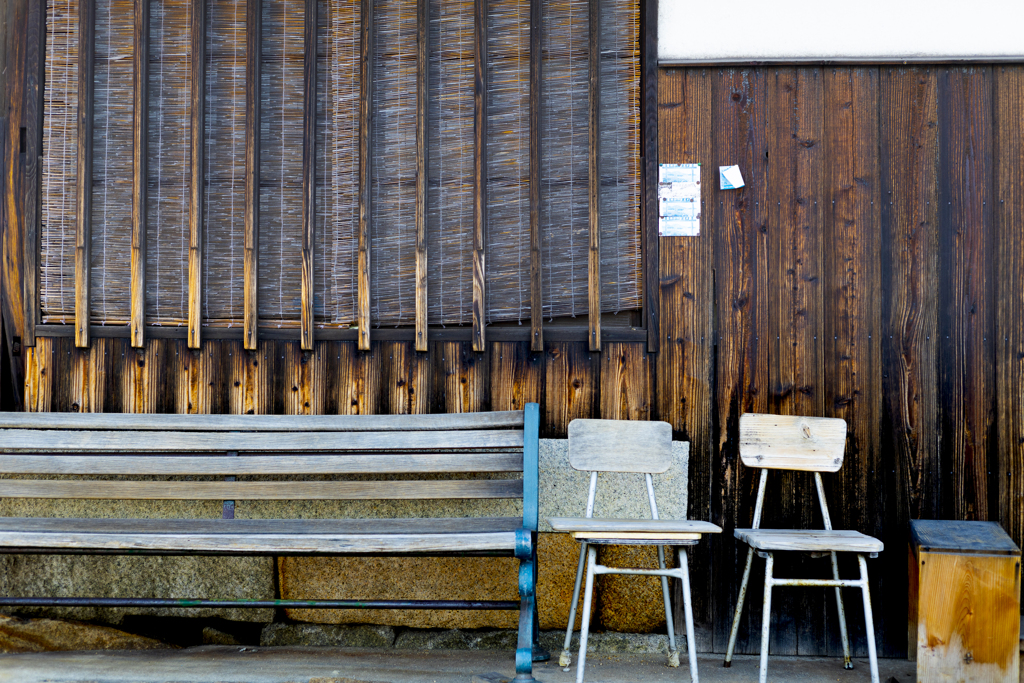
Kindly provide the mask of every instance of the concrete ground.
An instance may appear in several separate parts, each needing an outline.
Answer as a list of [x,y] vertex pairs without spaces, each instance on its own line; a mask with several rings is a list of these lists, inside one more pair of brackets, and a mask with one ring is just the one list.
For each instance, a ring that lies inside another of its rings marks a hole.
[[[206,646],[177,650],[59,652],[8,654],[0,655],[0,683],[171,683],[308,683],[365,683],[471,683],[475,676],[497,673],[511,678],[514,670],[511,654],[503,651],[386,651],[356,648],[333,648]],[[664,655],[592,655],[587,658],[587,683],[653,683],[690,681],[686,662],[678,669],[667,668]],[[843,670],[841,659],[832,658],[776,656],[769,660],[769,680],[801,683],[850,682],[870,681],[867,660],[856,659],[854,670]],[[721,655],[699,656],[700,678],[708,683],[757,681],[758,661],[757,656],[736,656],[732,668],[723,669]],[[915,679],[915,663],[904,660],[884,659],[878,663],[881,683],[907,683]],[[535,665],[535,674],[539,683],[569,683],[575,680],[575,663],[567,673],[553,663]]]

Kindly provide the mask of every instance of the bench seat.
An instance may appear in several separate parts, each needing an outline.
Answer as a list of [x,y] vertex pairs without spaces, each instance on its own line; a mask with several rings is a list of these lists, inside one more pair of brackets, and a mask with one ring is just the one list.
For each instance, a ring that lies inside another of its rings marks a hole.
[[114,519],[0,518],[0,547],[6,552],[40,550],[50,553],[61,551],[89,553],[176,553],[321,555],[399,553],[504,551],[511,556],[516,549],[517,531],[522,530],[522,518],[335,519],[308,520],[276,519],[263,520],[221,519]]

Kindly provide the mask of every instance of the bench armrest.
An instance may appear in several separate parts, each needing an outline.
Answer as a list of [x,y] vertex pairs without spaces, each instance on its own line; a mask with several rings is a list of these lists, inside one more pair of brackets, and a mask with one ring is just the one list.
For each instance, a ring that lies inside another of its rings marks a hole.
[[538,500],[539,486],[539,403],[526,403],[524,413],[523,487],[523,520],[524,528],[531,531],[538,531],[539,504]]

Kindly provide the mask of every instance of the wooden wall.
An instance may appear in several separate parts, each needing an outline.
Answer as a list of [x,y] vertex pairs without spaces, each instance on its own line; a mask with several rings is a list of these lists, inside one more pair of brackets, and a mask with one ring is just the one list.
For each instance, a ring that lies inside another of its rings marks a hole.
[[[703,166],[702,235],[661,239],[661,268],[664,358],[658,361],[657,414],[690,439],[699,474],[691,481],[691,513],[723,525],[727,532],[712,545],[695,580],[712,599],[699,606],[698,620],[714,651],[724,651],[745,554],[731,539],[731,529],[751,523],[755,478],[736,458],[738,418],[745,411],[842,417],[850,426],[845,465],[826,482],[834,524],[880,536],[887,547],[879,559],[869,562],[880,652],[887,657],[906,654],[907,520],[914,518],[998,520],[1019,544],[1024,540],[1024,225],[1024,66],[662,69],[659,85],[660,163],[700,162]],[[833,598],[824,591],[783,589],[773,602],[772,652],[780,654],[840,653]],[[771,479],[765,526],[820,525],[809,476],[776,476]],[[759,644],[760,588],[750,594],[738,651],[755,652]],[[718,191],[717,165],[740,164],[747,187],[737,191]],[[778,574],[825,576],[827,559],[777,563]],[[859,596],[848,593],[847,611],[859,652],[865,653]],[[764,563],[755,561],[753,580],[757,587]]]
[[412,342],[373,341],[371,352],[357,352],[355,342],[317,341],[315,351],[301,352],[298,342],[262,341],[257,351],[243,351],[241,341],[206,340],[199,350],[188,350],[185,340],[149,339],[143,349],[132,348],[127,338],[95,338],[88,349],[76,348],[72,337],[39,337],[35,347],[26,349],[25,407],[37,411],[299,414],[374,414],[441,413],[519,409],[528,401],[542,404],[542,436],[565,437],[569,421],[578,417],[603,417],[617,419],[651,419],[651,366],[644,342],[606,343],[603,353],[589,353],[586,342],[550,342],[542,353],[530,353],[528,342],[491,342],[483,354],[472,351],[470,342],[432,342],[428,352],[415,353]]

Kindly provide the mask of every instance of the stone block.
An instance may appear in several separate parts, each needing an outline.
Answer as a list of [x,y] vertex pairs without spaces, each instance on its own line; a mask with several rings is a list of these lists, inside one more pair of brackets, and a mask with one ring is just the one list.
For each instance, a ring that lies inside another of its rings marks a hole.
[[124,650],[162,649],[175,647],[157,640],[131,634],[105,626],[68,621],[48,619],[26,619],[0,615],[0,652],[26,652],[111,649]]
[[[0,592],[10,596],[61,596],[181,598],[274,599],[273,558],[256,557],[94,556],[2,555],[0,559]],[[270,622],[273,618],[273,610],[242,608],[122,608],[100,607],[37,607],[16,609],[16,613],[21,615],[96,621],[114,625],[120,624],[126,615],[135,614],[186,617],[220,617],[235,621]]]

